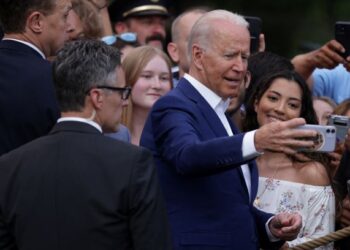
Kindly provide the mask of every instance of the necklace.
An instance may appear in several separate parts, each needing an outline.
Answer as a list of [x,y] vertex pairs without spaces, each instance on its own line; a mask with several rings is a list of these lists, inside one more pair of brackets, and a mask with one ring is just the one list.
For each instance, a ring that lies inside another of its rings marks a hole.
[[275,170],[272,176],[267,178],[265,186],[263,190],[260,194],[261,195],[257,195],[253,203],[255,207],[259,207],[260,203],[260,200],[263,196],[268,187],[272,185],[274,180],[276,177],[278,171],[280,167],[280,165],[278,165]]

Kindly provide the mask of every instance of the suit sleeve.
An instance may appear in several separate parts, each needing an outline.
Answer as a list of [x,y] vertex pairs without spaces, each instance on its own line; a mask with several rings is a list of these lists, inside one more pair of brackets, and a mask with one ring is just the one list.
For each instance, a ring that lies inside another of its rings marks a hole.
[[[193,175],[219,172],[233,167],[237,167],[247,162],[243,159],[242,152],[242,143],[244,134],[238,134],[234,136],[227,136],[217,137],[206,122],[204,118],[200,119],[199,110],[191,110],[186,104],[183,104],[181,99],[170,100],[169,96],[166,102],[159,100],[151,114],[150,119],[151,128],[155,143],[156,151],[161,154],[160,158],[164,159],[176,167],[177,172],[184,175]],[[175,105],[169,106],[169,102]],[[212,133],[212,135],[207,134]]]
[[130,214],[131,212],[129,224],[135,250],[171,249],[171,240],[170,233],[165,206],[159,185],[155,166],[150,152],[143,149],[136,157],[132,172],[132,176],[130,182],[130,196],[129,200]]
[[280,247],[286,242],[281,240],[280,241],[272,242],[271,242],[266,231],[266,224],[269,219],[275,215],[268,213],[264,212],[260,210],[255,207],[252,207],[253,211],[253,212],[257,226],[259,238],[259,241],[262,249],[280,249]]

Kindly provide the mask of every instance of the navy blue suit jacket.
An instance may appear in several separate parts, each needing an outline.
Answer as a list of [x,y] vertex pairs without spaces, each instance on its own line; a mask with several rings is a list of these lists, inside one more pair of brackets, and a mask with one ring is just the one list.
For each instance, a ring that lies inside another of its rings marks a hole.
[[30,47],[15,41],[4,40],[0,42],[0,140],[0,155],[5,153],[40,136],[47,134],[53,126],[59,116],[58,106],[55,97],[51,73],[51,64],[46,60],[42,58],[40,54]]
[[240,166],[246,162],[242,156],[242,144],[243,136],[231,122],[231,126],[234,136],[229,137],[218,116],[205,100],[186,79],[182,79],[176,88],[157,102],[154,106],[147,120],[141,139],[141,145],[152,150],[157,163],[162,188],[165,196],[174,242],[174,249],[232,249],[257,250],[259,246],[278,247],[283,243],[281,241],[270,245],[265,228],[265,224],[272,215],[263,212],[255,208],[252,204],[257,192],[258,178],[257,168],[254,161],[248,162],[251,174],[251,199],[249,196]]

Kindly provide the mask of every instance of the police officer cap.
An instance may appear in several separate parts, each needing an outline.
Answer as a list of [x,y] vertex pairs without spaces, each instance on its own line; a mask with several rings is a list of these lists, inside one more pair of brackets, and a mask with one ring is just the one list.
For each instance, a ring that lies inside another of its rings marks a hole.
[[160,15],[166,17],[169,15],[168,13],[166,0],[115,0],[111,2],[108,8],[110,17],[112,22],[121,21],[129,17],[136,16]]

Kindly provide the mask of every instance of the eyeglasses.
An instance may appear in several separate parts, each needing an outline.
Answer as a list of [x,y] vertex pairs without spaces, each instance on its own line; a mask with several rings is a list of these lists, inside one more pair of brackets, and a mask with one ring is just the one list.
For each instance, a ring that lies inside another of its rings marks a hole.
[[96,86],[96,88],[101,89],[107,89],[113,91],[119,92],[121,95],[122,100],[127,100],[129,97],[131,93],[131,87],[120,87],[104,86]]

